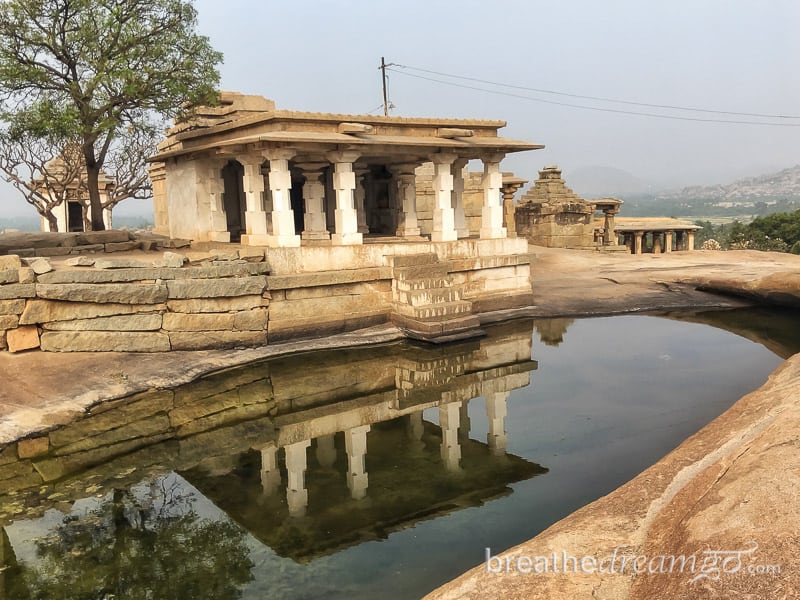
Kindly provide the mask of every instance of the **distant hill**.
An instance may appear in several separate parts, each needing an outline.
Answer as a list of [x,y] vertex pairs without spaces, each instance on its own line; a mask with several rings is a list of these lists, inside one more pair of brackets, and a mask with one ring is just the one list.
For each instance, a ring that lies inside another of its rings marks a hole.
[[701,200],[728,203],[771,201],[782,199],[787,200],[800,200],[800,164],[771,174],[744,178],[726,185],[692,186],[676,191],[657,193],[656,200],[675,200],[694,201]]
[[647,193],[650,187],[647,182],[622,169],[603,166],[590,166],[571,169],[564,168],[563,177],[567,185],[571,188],[580,196],[586,198],[593,198],[607,196],[620,196]]

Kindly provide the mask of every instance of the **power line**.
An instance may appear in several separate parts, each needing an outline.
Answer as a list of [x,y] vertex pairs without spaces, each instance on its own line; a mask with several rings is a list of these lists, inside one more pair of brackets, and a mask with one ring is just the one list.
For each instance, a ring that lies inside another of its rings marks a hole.
[[[778,123],[725,119],[719,119],[662,114],[582,105],[550,100],[514,93],[488,89],[414,74],[387,67],[387,70],[406,76],[429,81],[449,86],[475,90],[493,94],[524,99],[536,102],[560,106],[603,112],[675,120],[716,123],[755,125],[779,127],[800,127],[800,123]],[[719,111],[723,114],[747,114],[745,113],[730,113]],[[694,109],[703,112],[713,112],[700,109]],[[495,83],[486,82],[492,85],[504,85]],[[800,118],[783,116],[782,118]],[[507,86],[512,88],[521,86]],[[776,115],[769,118],[778,118]]]

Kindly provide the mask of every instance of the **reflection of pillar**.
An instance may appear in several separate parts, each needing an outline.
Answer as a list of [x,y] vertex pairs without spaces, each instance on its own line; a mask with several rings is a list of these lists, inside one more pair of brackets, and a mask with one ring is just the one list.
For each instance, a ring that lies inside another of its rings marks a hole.
[[301,235],[303,240],[329,240],[330,236],[326,226],[326,216],[324,210],[325,185],[322,181],[324,163],[304,163],[299,165],[306,178],[302,190],[305,207],[304,220],[304,228]]
[[461,401],[459,408],[459,439],[463,441],[469,439],[471,424],[469,413],[469,400]]
[[290,516],[304,516],[308,501],[308,495],[305,486],[305,473],[307,465],[307,461],[306,452],[311,443],[310,439],[284,446],[287,475],[287,503]]
[[673,231],[665,231],[665,244],[664,251],[667,253],[671,253],[673,248]]
[[451,171],[453,178],[452,205],[454,213],[454,224],[458,238],[464,238],[469,237],[470,233],[466,220],[463,194],[465,186],[463,171],[468,161],[467,159],[459,158],[452,163]]
[[484,170],[483,179],[484,198],[483,203],[480,236],[483,239],[506,238],[507,230],[502,226],[503,218],[503,210],[500,198],[500,190],[502,186],[502,174],[500,170],[500,162],[504,155],[500,153],[483,157]]
[[335,439],[333,433],[316,438],[316,454],[317,462],[323,467],[329,468],[333,466],[336,460],[337,455],[335,445]]
[[365,470],[365,457],[367,450],[367,433],[370,429],[370,425],[364,425],[344,431],[345,443],[348,460],[347,484],[353,499],[361,499],[365,497],[368,485],[368,475]]
[[410,439],[415,440],[421,440],[424,432],[423,415],[423,411],[418,411],[408,415],[408,421],[407,432]]
[[488,428],[487,443],[492,453],[497,455],[501,455],[505,453],[507,446],[507,435],[504,428],[504,423],[507,412],[507,399],[510,392],[505,391],[503,392],[494,392],[486,395],[486,405],[488,424]]
[[447,403],[439,406],[439,418],[442,436],[441,455],[446,468],[451,471],[458,471],[461,454],[460,445],[458,439],[459,411],[460,407],[458,403]]
[[686,245],[687,247],[687,251],[692,251],[694,250],[695,242],[695,232],[693,231],[688,231],[687,234],[687,241]]
[[454,211],[452,205],[452,196],[454,180],[451,170],[451,165],[457,159],[454,154],[439,153],[431,156],[434,167],[433,189],[434,197],[433,219],[431,237],[431,241],[438,242],[455,241],[457,237],[454,221]]
[[636,231],[638,232],[634,232],[634,254],[642,254],[642,244],[644,232],[640,231]]
[[280,471],[277,464],[277,447],[272,443],[261,449],[261,482],[264,495],[270,496],[279,488],[281,481]]

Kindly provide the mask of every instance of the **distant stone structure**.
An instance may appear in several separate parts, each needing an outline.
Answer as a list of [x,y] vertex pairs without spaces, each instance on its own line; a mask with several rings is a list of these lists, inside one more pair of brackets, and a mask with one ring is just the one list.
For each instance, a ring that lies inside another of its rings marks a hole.
[[695,232],[702,228],[689,222],[673,218],[633,218],[619,219],[615,228],[616,234],[622,237],[624,244],[632,254],[653,253],[668,253],[674,251],[693,251],[695,243]]
[[[584,200],[565,184],[559,166],[548,166],[539,171],[539,177],[529,191],[523,195],[515,210],[516,229],[519,235],[527,238],[530,243],[548,247],[573,248],[589,248],[601,246],[617,247],[617,239],[614,233],[614,217],[619,211],[622,200],[607,198],[596,200]],[[606,215],[602,224],[596,222],[594,216],[599,209]]]

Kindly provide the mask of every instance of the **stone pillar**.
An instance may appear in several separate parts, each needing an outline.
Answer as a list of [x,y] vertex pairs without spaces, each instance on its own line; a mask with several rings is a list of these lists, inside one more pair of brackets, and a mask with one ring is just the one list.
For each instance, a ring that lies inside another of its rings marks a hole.
[[507,400],[510,393],[506,391],[489,393],[485,395],[488,424],[487,444],[493,454],[499,455],[505,454],[507,446],[507,435],[505,431],[504,424],[507,413]]
[[484,169],[483,181],[484,197],[480,235],[481,239],[507,238],[507,230],[502,226],[503,218],[503,210],[500,199],[500,190],[502,186],[502,174],[500,170],[500,162],[504,155],[499,153],[483,157]]
[[665,231],[665,242],[664,253],[671,253],[673,249],[673,231]]
[[634,254],[642,254],[643,240],[644,232],[640,231],[636,231],[634,234]]
[[469,229],[467,225],[466,218],[463,195],[465,186],[463,171],[469,160],[462,158],[457,158],[453,163],[451,167],[451,172],[453,177],[452,205],[454,213],[454,225],[458,239],[469,237],[470,233]]
[[[295,154],[295,150],[285,149],[265,151],[264,156],[269,160],[270,169],[268,177],[270,190],[272,198],[272,208],[271,215],[272,231],[267,240],[267,245],[274,247],[300,247],[300,236],[296,234],[294,224],[294,214],[291,207],[291,191],[292,183],[288,162]],[[248,234],[249,232],[249,217],[248,219]]]
[[325,186],[322,180],[324,163],[302,163],[298,165],[303,171],[306,179],[303,185],[303,197],[305,206],[304,221],[304,229],[301,235],[302,240],[330,240],[330,234],[327,230],[324,205],[325,193]]
[[442,436],[441,451],[441,455],[446,468],[451,471],[456,471],[460,470],[459,464],[461,456],[461,450],[458,438],[459,412],[459,403],[447,403],[439,406],[439,418]]
[[294,517],[304,516],[308,502],[308,495],[305,486],[305,473],[307,466],[307,459],[306,455],[307,449],[310,445],[310,440],[303,440],[284,447],[286,467],[288,476],[287,487],[287,503],[290,515]]
[[[616,211],[612,210],[605,210],[604,213],[605,218],[604,221],[604,245],[616,245],[616,239],[613,232],[615,227],[615,217]],[[613,243],[611,242],[613,237]]]
[[220,160],[209,159],[207,163],[206,174],[206,192],[209,199],[210,212],[209,235],[209,240],[219,242],[230,242],[230,233],[227,229],[227,220],[223,205],[224,183],[222,176],[222,170],[226,161]]
[[458,237],[455,229],[454,212],[452,205],[453,177],[451,170],[452,164],[457,158],[455,154],[440,153],[429,156],[434,165],[433,189],[434,195],[434,205],[431,241],[440,242],[455,241]]
[[279,488],[281,481],[281,477],[279,468],[277,462],[277,447],[273,442],[261,449],[261,483],[264,495],[270,496]]
[[471,422],[468,411],[469,407],[469,399],[460,403],[459,410],[459,440],[463,441],[468,440],[471,428]]
[[370,175],[369,169],[358,165],[354,170],[356,175],[355,204],[357,215],[357,232],[364,234],[369,233],[369,228],[367,222],[366,204],[367,180]]
[[691,251],[690,252],[694,250],[695,240],[695,232],[693,231],[687,231],[687,251]]
[[358,245],[363,243],[363,235],[358,230],[358,216],[354,203],[356,180],[353,164],[359,155],[353,151],[330,152],[326,156],[334,165],[333,186],[336,194],[335,225],[335,231],[331,237],[333,245]]
[[398,224],[396,232],[397,237],[415,237],[420,235],[420,230],[418,226],[416,206],[416,185],[415,164],[403,164],[390,167],[396,186],[396,195],[399,207],[398,216]]
[[336,460],[337,454],[335,446],[335,437],[332,433],[327,435],[316,437],[316,458],[319,465],[326,468],[330,468],[334,466]]
[[508,179],[504,180],[501,190],[503,200],[502,204],[503,208],[503,225],[507,231],[507,237],[517,237],[516,230],[514,196],[517,190],[521,188],[528,181],[523,179],[511,177],[512,173],[508,173]]
[[264,179],[261,168],[263,160],[260,155],[251,155],[239,158],[243,166],[243,189],[246,201],[245,224],[246,233],[241,236],[241,244],[255,246],[269,244],[269,232],[267,222],[268,215],[264,207]]
[[633,253],[634,241],[634,239],[633,234],[626,232],[624,234],[623,232],[624,243],[631,253]]
[[368,486],[368,475],[365,470],[365,456],[367,452],[367,434],[370,429],[369,424],[345,430],[345,441],[348,463],[347,484],[353,499],[361,499],[365,497]]
[[662,245],[661,241],[662,233],[660,232],[652,232],[653,242],[653,246],[652,251],[654,254],[658,254],[662,252]]

